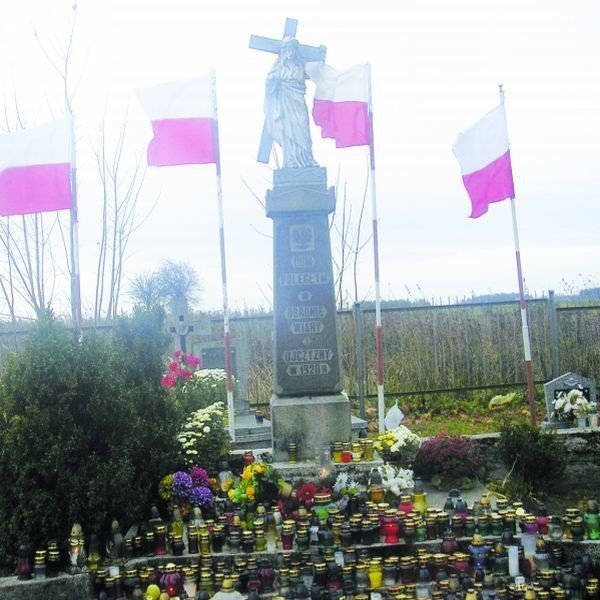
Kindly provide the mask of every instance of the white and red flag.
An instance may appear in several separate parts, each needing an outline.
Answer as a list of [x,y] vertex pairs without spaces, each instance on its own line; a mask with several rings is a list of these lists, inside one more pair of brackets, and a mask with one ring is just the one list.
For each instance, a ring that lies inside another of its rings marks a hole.
[[72,208],[71,179],[71,166],[70,121],[65,119],[41,125],[33,128],[0,135],[0,216],[21,215]]
[[190,164],[218,163],[218,150],[215,83],[214,72],[205,75],[185,80],[174,81],[136,90],[139,102],[151,121],[154,136],[148,145],[147,156],[149,166],[170,166]]
[[308,62],[305,68],[310,79],[315,82],[316,86],[312,113],[315,124],[321,127],[321,135],[325,138],[334,138],[337,148],[365,145],[370,145],[372,140],[371,121],[369,114],[370,96],[370,64],[356,65],[345,70],[337,70],[321,62]]
[[477,218],[487,212],[489,204],[509,198],[514,198],[515,193],[512,172],[508,135],[504,104],[500,104],[467,130],[459,135],[452,149],[460,165],[464,184],[471,200],[472,207],[471,218]]

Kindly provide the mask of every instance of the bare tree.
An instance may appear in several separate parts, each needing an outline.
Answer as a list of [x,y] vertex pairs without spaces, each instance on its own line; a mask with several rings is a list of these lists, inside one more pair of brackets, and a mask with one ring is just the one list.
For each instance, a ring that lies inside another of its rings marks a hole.
[[182,261],[165,260],[156,272],[137,274],[130,283],[129,294],[135,304],[150,309],[158,305],[165,307],[171,304],[171,310],[175,306],[187,311],[188,305],[195,305],[199,301],[202,288],[198,275],[191,265]]
[[[353,219],[352,205],[348,201],[346,184],[344,184],[341,211],[339,205],[339,195],[336,204],[336,209],[331,219],[330,227],[331,231],[336,233],[339,241],[337,254],[332,253],[332,258],[335,271],[335,284],[338,307],[341,311],[347,303],[347,293],[344,286],[345,274],[351,266],[352,268],[353,302],[359,302],[358,279],[358,261],[360,253],[368,243],[371,236],[362,241],[362,225],[367,198],[368,180],[367,176],[363,191],[357,219]],[[335,188],[339,190],[339,178]]]
[[6,258],[5,272],[0,274],[0,283],[13,320],[16,316],[17,301],[21,300],[39,317],[51,302],[56,278],[55,263],[52,251],[52,237],[58,220],[55,215],[48,228],[41,213],[13,218],[8,218],[0,223],[0,247]]
[[134,304],[147,310],[151,310],[158,306],[162,306],[163,300],[160,282],[156,273],[147,273],[139,273],[133,277],[130,283],[128,293]]
[[125,115],[112,154],[108,153],[106,136],[105,117],[100,125],[98,146],[95,152],[99,175],[102,186],[102,209],[101,228],[96,277],[96,285],[94,309],[94,318],[96,322],[102,318],[113,319],[117,316],[127,247],[132,235],[145,219],[138,219],[136,214],[137,204],[146,171],[141,166],[141,157],[137,158],[133,166],[128,170],[122,161],[127,123],[127,115]]
[[[0,220],[0,255],[3,265],[0,271],[0,286],[13,323],[17,317],[17,308],[25,304],[37,317],[51,304],[57,281],[61,276],[67,277],[66,273],[60,270],[53,254],[57,247],[64,246],[64,239],[61,219],[58,213],[39,213],[35,214],[7,217]],[[14,91],[10,108],[6,97],[4,101],[4,130],[8,132],[18,131],[26,128],[26,120],[20,109],[16,91]]]

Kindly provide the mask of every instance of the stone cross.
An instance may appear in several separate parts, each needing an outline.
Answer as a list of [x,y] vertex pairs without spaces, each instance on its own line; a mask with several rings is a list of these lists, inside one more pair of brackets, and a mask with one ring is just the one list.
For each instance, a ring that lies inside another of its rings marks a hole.
[[[298,22],[296,19],[287,18],[282,39],[280,40],[253,35],[250,36],[250,40],[249,47],[255,49],[276,54],[280,53],[283,40],[286,38],[295,38]],[[299,44],[298,49],[301,59],[305,61],[320,61],[325,60],[326,52],[326,46],[315,47],[302,44]],[[263,163],[268,163],[271,154],[272,140],[265,123],[263,127],[257,160]]]

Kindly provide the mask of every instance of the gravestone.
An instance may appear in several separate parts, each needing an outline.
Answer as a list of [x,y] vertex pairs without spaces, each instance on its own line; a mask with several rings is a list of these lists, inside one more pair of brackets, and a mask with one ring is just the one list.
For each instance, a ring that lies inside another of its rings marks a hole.
[[554,425],[558,422],[553,416],[553,402],[561,392],[567,393],[574,389],[580,389],[586,399],[592,402],[596,402],[596,385],[595,380],[583,377],[579,375],[570,372],[562,375],[544,384],[544,390],[547,413],[547,419],[546,423],[549,425]]
[[[239,346],[231,346],[232,371],[232,375],[235,381],[234,390],[234,410],[238,413],[251,411],[246,397],[246,393],[248,381],[248,364],[247,355],[244,351],[244,344],[240,342]],[[225,371],[225,351],[223,342],[194,342],[193,347],[193,354],[201,358],[203,369],[220,369]]]
[[324,60],[326,48],[305,46],[295,40],[297,21],[288,18],[282,40],[251,36],[250,47],[279,55],[268,73],[265,89],[265,120],[258,161],[268,163],[273,139],[282,147],[284,168],[274,170],[273,189],[266,193],[266,215],[273,220],[274,286],[274,350],[273,357],[274,393],[270,400],[273,457],[277,461],[287,460],[287,443],[296,442],[298,459],[314,459],[316,449],[335,441],[349,441],[351,437],[350,403],[342,388],[341,356],[338,342],[337,321],[329,229],[329,216],[335,209],[335,189],[327,187],[326,170],[318,165],[313,157],[308,113],[304,98],[306,74],[303,65],[310,60]]

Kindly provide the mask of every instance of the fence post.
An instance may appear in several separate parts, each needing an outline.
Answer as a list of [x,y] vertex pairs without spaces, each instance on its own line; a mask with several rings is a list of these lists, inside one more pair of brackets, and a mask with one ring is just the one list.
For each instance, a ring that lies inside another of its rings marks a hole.
[[557,314],[554,290],[548,290],[548,307],[550,328],[551,340],[551,364],[552,380],[559,376],[558,371],[559,363],[558,358],[558,331]]
[[355,330],[355,346],[357,369],[359,412],[361,418],[365,419],[366,415],[365,411],[364,390],[364,367],[363,344],[363,323],[362,318],[361,305],[359,302],[355,302],[353,306],[353,314]]

